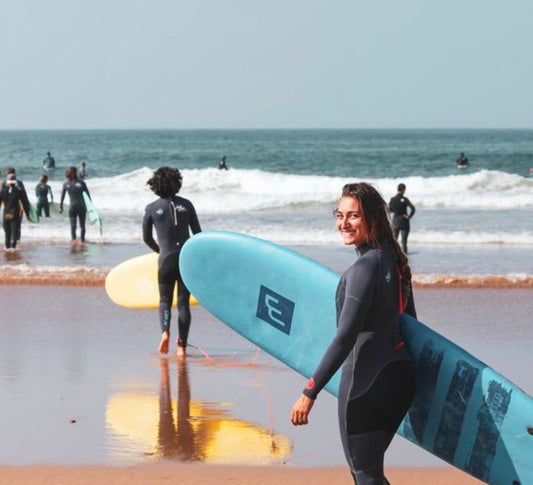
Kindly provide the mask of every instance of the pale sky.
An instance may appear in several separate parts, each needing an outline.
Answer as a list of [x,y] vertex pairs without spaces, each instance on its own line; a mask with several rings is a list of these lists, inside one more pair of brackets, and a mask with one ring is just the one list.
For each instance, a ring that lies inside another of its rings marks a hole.
[[0,129],[119,128],[533,128],[533,0],[450,0],[437,2],[430,0],[85,0],[0,0]]

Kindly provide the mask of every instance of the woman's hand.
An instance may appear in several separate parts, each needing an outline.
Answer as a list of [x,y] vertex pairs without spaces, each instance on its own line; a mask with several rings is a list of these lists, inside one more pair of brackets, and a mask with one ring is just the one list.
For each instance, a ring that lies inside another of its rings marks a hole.
[[308,417],[311,410],[313,406],[315,401],[306,396],[302,394],[295,403],[292,408],[290,417],[292,424],[296,426],[308,424]]

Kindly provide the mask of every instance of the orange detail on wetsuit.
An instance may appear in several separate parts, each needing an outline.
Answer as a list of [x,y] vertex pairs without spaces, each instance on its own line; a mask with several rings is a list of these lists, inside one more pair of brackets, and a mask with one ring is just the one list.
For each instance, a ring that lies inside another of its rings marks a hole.
[[403,340],[399,340],[396,344],[394,348],[394,351],[396,351],[400,349],[405,346],[405,342]]
[[315,382],[313,378],[311,378],[308,382],[306,386],[306,390],[310,390],[314,389],[315,385]]

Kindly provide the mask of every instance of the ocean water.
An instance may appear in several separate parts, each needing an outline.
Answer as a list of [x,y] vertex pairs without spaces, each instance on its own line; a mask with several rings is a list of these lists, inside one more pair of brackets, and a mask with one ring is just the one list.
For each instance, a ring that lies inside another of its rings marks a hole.
[[[142,251],[141,224],[144,207],[155,198],[145,184],[155,168],[165,165],[180,167],[184,180],[181,194],[195,204],[203,229],[221,229],[242,232],[294,247],[314,247],[322,256],[328,251],[341,251],[331,215],[344,183],[364,180],[376,185],[386,200],[395,195],[398,182],[407,184],[407,196],[416,207],[409,240],[412,265],[419,273],[533,275],[533,221],[533,130],[141,130],[135,131],[0,131],[0,169],[12,164],[25,185],[32,201],[46,151],[51,151],[58,168],[49,174],[55,202],[59,200],[66,167],[86,161],[88,173],[87,184],[103,222],[103,234],[90,227],[87,235],[89,242],[135,248],[125,254]],[[24,224],[22,240],[32,247],[69,244],[68,218],[56,215],[36,225]],[[470,166],[465,170],[456,170],[454,160],[462,150],[470,158]],[[221,154],[226,154],[229,171],[218,171],[217,165]],[[101,264],[113,264],[103,255]]]

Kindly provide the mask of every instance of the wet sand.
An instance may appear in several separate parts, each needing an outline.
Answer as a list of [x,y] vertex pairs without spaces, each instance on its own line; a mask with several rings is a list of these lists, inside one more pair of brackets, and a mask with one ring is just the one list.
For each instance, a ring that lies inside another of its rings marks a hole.
[[[105,465],[124,467],[171,463],[195,462],[213,465],[267,465],[289,467],[344,467],[336,423],[336,400],[324,392],[314,407],[310,426],[296,429],[288,422],[289,409],[306,382],[302,377],[263,353],[216,320],[201,307],[194,307],[190,343],[194,345],[184,367],[174,358],[175,344],[173,339],[169,357],[162,360],[156,352],[159,334],[156,310],[128,310],[115,306],[106,296],[103,287],[47,286],[2,286],[0,293],[2,316],[0,320],[0,393],[2,400],[0,427],[9,439],[0,441],[0,465],[20,465],[25,466],[48,465],[72,466]],[[529,348],[533,333],[530,323],[531,291],[527,289],[419,289],[416,294],[420,318],[498,370],[530,394],[533,390],[530,370],[533,365],[533,356]],[[397,436],[389,450],[386,463],[388,467],[449,467],[437,458]],[[180,417],[182,424],[190,420],[193,424],[188,445],[179,440]],[[242,432],[244,445],[240,448],[228,441],[238,427]]]
[[[174,340],[169,357],[161,359],[156,352],[159,336],[156,310],[127,310],[110,303],[102,286],[1,286],[0,394],[2,403],[0,426],[6,439],[0,441],[0,471],[0,483],[165,483],[165,478],[186,476],[196,483],[220,482],[219,475],[229,483],[271,483],[273,474],[280,477],[278,483],[350,483],[338,437],[335,399],[324,392],[315,406],[309,426],[297,429],[290,425],[287,414],[305,383],[303,378],[257,349],[220,323],[201,307],[194,307],[190,343],[195,345],[183,367],[174,356]],[[531,293],[529,289],[433,289],[420,289],[415,293],[420,318],[488,363],[531,394],[533,386],[530,376],[533,360],[529,347],[533,334],[530,323]],[[462,484],[478,483],[400,437],[396,437],[385,459],[393,483],[418,483],[433,483]],[[236,428],[243,444],[235,444]],[[193,423],[188,430],[182,427],[188,422]]]

